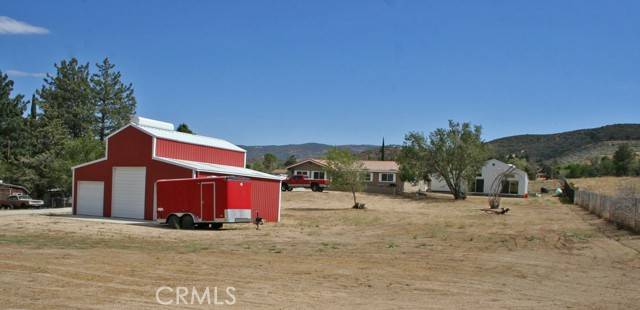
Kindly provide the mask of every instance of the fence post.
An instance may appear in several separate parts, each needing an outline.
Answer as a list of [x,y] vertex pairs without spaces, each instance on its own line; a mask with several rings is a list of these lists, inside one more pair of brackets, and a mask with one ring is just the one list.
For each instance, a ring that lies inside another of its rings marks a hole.
[[634,230],[636,232],[640,232],[640,198],[636,198],[635,201],[635,211]]

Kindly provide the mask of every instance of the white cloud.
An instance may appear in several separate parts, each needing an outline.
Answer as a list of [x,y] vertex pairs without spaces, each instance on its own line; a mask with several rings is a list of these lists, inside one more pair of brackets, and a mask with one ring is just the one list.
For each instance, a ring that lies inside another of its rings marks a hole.
[[46,73],[38,72],[27,72],[16,70],[8,70],[7,69],[6,74],[13,77],[29,77],[42,78],[46,77]]
[[0,34],[45,34],[49,33],[49,30],[45,28],[32,25],[24,22],[18,21],[6,16],[0,16]]

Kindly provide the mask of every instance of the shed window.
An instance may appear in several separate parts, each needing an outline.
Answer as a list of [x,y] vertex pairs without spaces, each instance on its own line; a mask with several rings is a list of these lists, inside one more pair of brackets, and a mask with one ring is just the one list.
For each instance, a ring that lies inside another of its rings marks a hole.
[[380,173],[380,177],[379,178],[380,182],[395,182],[395,174],[393,173]]
[[507,180],[503,181],[501,193],[506,194],[518,194],[518,192],[519,182],[516,180]]

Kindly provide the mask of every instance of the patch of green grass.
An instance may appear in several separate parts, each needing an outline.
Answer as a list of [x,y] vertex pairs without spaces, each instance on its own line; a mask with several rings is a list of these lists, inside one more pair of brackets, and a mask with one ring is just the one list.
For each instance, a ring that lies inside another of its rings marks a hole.
[[571,229],[563,232],[562,231],[562,236],[567,239],[578,241],[582,242],[587,241],[595,236],[595,235],[592,231],[580,229]]

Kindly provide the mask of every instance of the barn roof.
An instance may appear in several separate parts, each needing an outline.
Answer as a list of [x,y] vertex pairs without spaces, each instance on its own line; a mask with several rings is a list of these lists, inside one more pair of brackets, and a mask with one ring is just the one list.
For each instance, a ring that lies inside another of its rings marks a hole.
[[201,172],[216,173],[229,175],[259,178],[277,180],[282,180],[283,178],[278,176],[250,169],[238,167],[223,165],[192,161],[161,157],[156,157],[153,159]]
[[192,144],[200,145],[241,152],[245,152],[247,151],[228,141],[221,139],[199,135],[180,132],[173,130],[169,130],[155,127],[147,126],[131,123],[130,125],[154,137],[164,139]]

